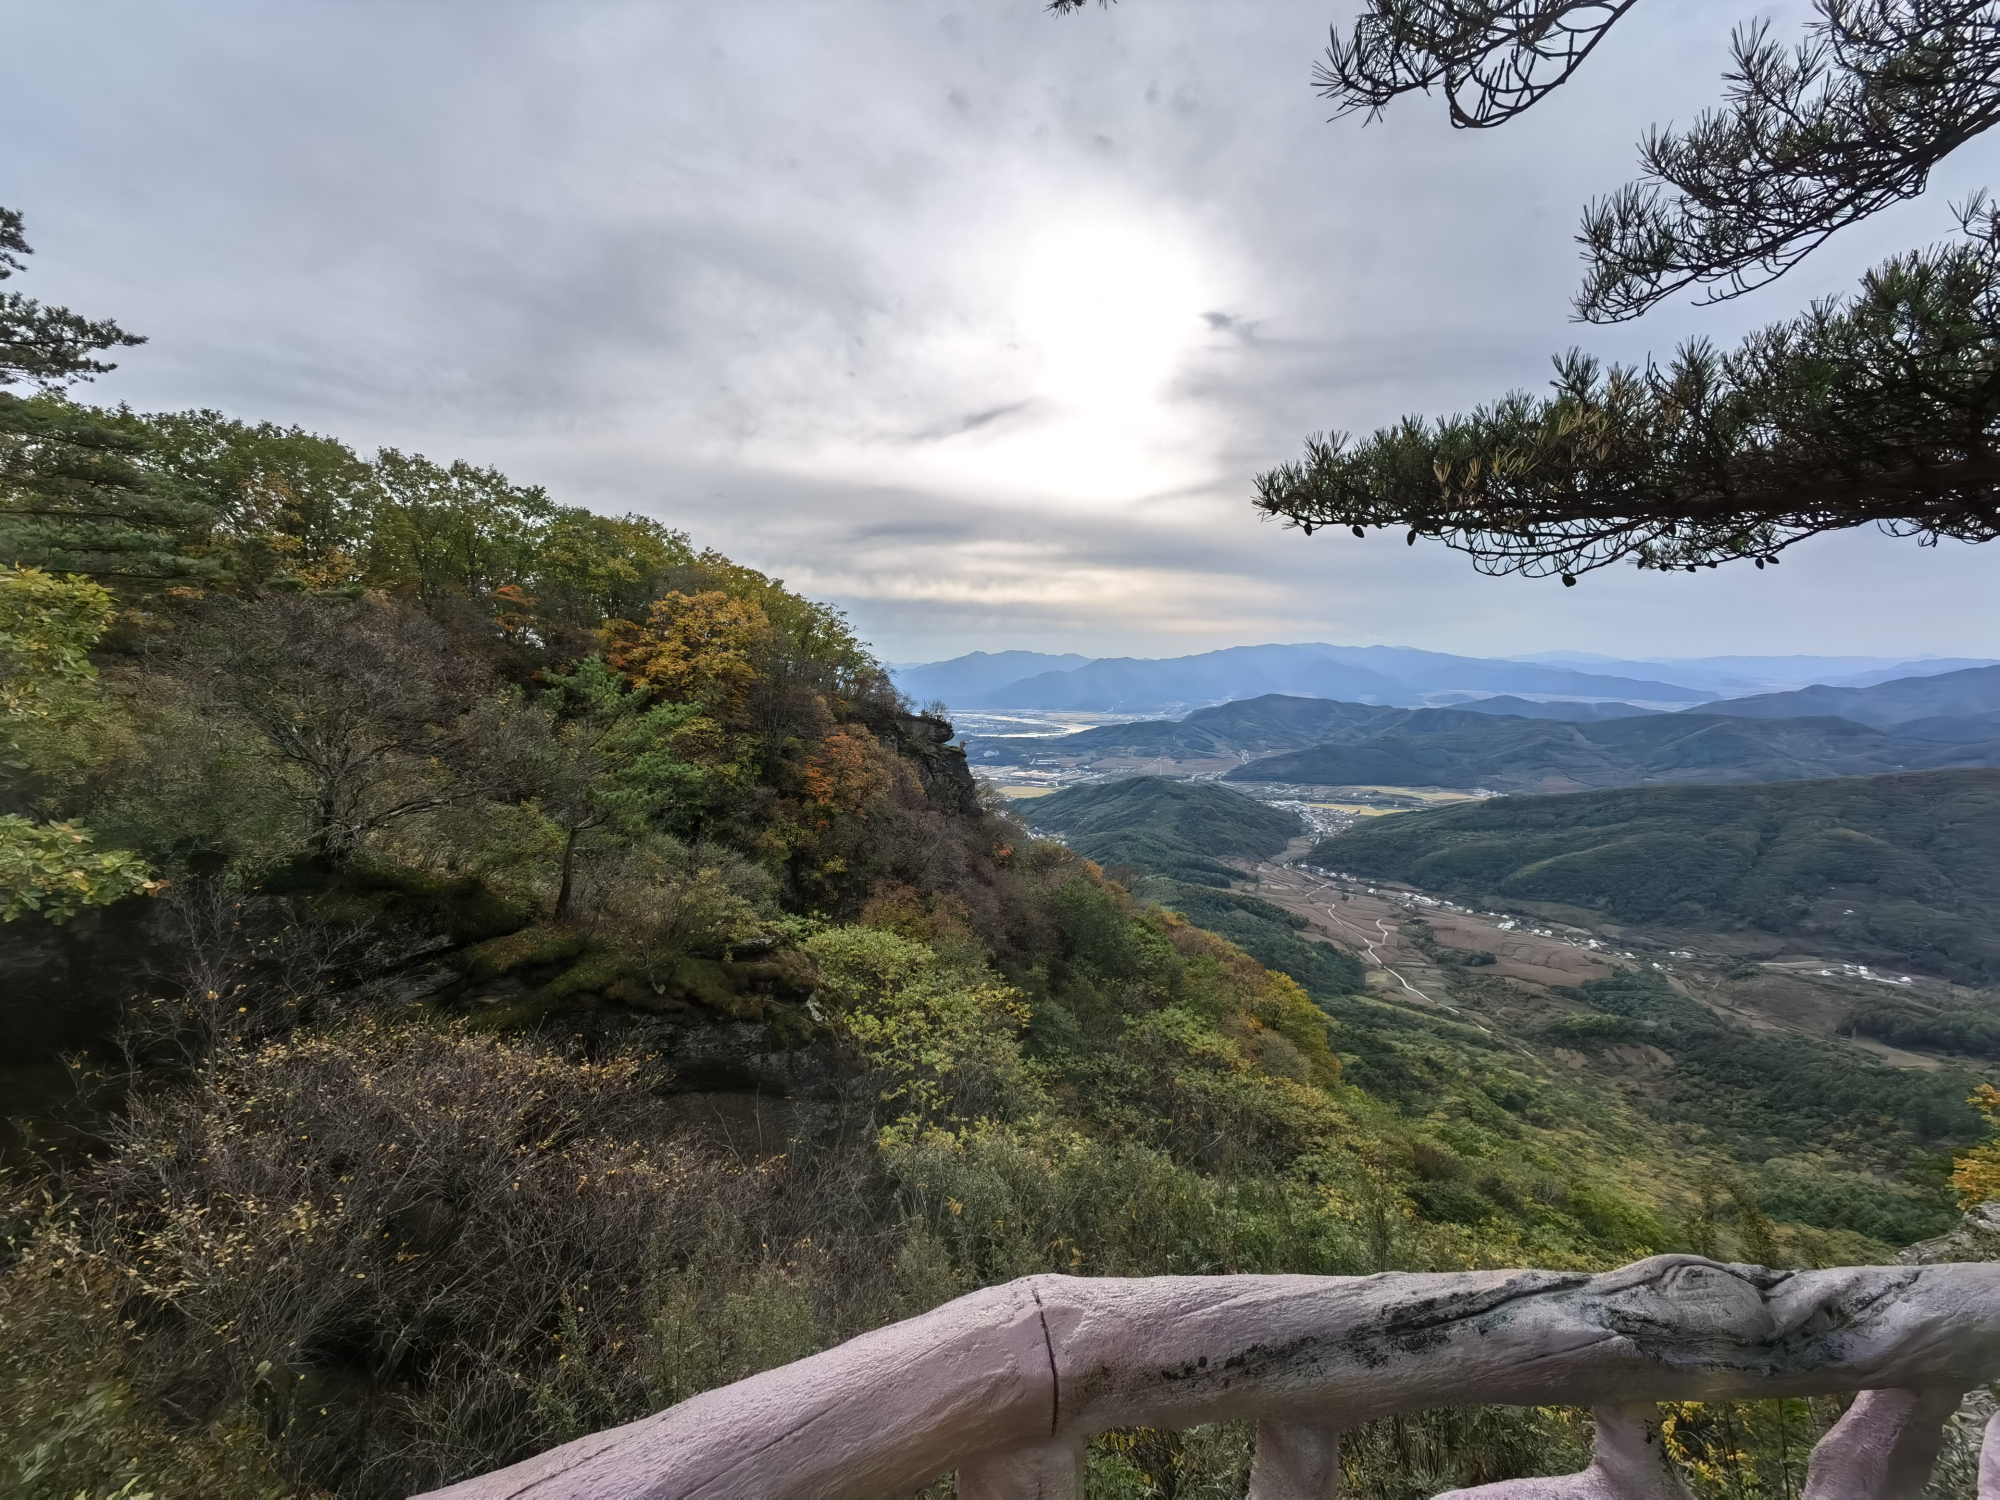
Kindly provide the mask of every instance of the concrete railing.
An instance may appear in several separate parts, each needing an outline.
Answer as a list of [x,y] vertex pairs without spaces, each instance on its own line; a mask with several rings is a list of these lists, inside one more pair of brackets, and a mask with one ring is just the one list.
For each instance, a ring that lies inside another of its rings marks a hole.
[[[1663,1500],[1688,1494],[1663,1451],[1652,1403],[1863,1393],[1815,1448],[1802,1500],[1915,1500],[1932,1471],[1945,1421],[1967,1390],[2000,1377],[2000,1263],[1779,1271],[1662,1255],[1607,1274],[1508,1271],[1363,1277],[1241,1276],[1098,1279],[1038,1275],[966,1296],[928,1313],[433,1495],[436,1500],[671,1500],[909,1495],[955,1470],[960,1500],[1068,1500],[1081,1494],[1084,1444],[1112,1427],[1176,1429],[1217,1421],[1256,1421],[1252,1500],[1315,1500],[1338,1493],[1340,1430],[1394,1413],[1469,1403],[1595,1407],[1597,1454],[1582,1475],[1512,1481],[1453,1494],[1507,1500]],[[1979,1496],[2000,1500],[2000,1416],[1986,1430]]]

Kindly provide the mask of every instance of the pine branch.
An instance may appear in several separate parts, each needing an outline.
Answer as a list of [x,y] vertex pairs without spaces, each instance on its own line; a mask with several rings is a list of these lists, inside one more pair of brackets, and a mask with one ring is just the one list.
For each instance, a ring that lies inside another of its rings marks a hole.
[[1335,102],[1337,116],[1364,111],[1372,118],[1403,93],[1443,90],[1454,127],[1489,128],[1516,117],[1567,80],[1634,0],[1374,0],[1346,40],[1334,32],[1326,59],[1315,68],[1314,81],[1323,96]]
[[2000,5],[1993,0],[1816,0],[1820,14],[1804,43],[1789,51],[1771,40],[1767,21],[1736,32],[1725,109],[1704,114],[1684,133],[1655,129],[1641,145],[1643,179],[1587,207],[1579,238],[1591,263],[1576,304],[1580,318],[1601,323],[1634,318],[1685,286],[1705,285],[1707,302],[1733,298],[1781,276],[1838,229],[1923,192],[1933,165],[2000,120]]
[[1356,444],[1341,435],[1309,439],[1304,458],[1259,476],[1256,507],[1303,529],[1391,527],[1466,551],[1485,573],[1574,577],[1625,559],[1649,568],[1690,569],[1750,558],[1761,568],[1806,536],[1871,524],[1931,545],[1945,538],[1979,543],[2000,535],[2000,220],[1977,204],[1967,212],[1969,239],[1893,260],[1866,277],[1857,293],[1756,333],[1725,355],[1701,341],[1684,346],[1666,366],[1606,367],[1575,351],[1558,360],[1552,396],[1515,392],[1485,408],[1433,423],[1414,417]]

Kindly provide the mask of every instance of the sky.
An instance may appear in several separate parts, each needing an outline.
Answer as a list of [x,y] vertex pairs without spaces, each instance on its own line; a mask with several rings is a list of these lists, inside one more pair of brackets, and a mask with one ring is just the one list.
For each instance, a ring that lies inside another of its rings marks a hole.
[[655,516],[846,611],[888,661],[1011,648],[1160,657],[1272,640],[1407,645],[1488,657],[1570,649],[1636,657],[1755,653],[2000,655],[1999,556],[1952,543],[1930,550],[1865,531],[1801,544],[1776,571],[1739,566],[1693,577],[1605,569],[1577,586],[1484,577],[1442,545],[1300,533],[1259,519],[1248,504],[1256,472],[1296,456],[1305,435],[1460,409],[1548,379],[1550,355],[1573,345],[1632,361],[1696,335],[1724,341],[1850,285],[1874,261],[1952,232],[1949,204],[1993,180],[2000,139],[1976,141],[1943,165],[1929,194],[1846,232],[1778,284],[1721,307],[1678,303],[1612,330],[1569,322],[1581,205],[1628,180],[1646,127],[1689,118],[1717,98],[1730,27],[1762,15],[1795,30],[1807,6],[1647,0],[1618,25],[1571,84],[1499,131],[1453,132],[1440,101],[1409,97],[1376,122],[1328,119],[1309,72],[1356,0],[1134,0],[1058,18],[1030,0],[741,0],[733,5],[535,0],[0,0],[0,203],[23,210],[37,254],[15,288],[149,335],[90,396],[152,410],[203,407],[501,469],[574,505]]

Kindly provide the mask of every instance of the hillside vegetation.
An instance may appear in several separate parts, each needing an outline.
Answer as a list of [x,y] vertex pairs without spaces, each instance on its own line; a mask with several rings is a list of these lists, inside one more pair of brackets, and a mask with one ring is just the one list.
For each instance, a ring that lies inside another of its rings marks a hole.
[[1270,858],[1306,831],[1298,815],[1272,807],[1213,783],[1137,777],[1076,786],[1029,802],[1021,815],[1034,828],[1056,834],[1073,849],[1107,867],[1126,865],[1194,884],[1226,887],[1239,872],[1223,861]]
[[[1444,1078],[1484,1079],[1480,1087],[1546,1127],[1588,1116],[1594,1137],[1626,1139],[1635,1157],[1704,1158],[1709,1152],[1739,1165],[1774,1212],[1796,1225],[1899,1243],[1942,1231],[1951,1218],[1933,1183],[1939,1153],[1978,1129],[1965,1101],[1975,1079],[1964,1072],[1894,1069],[1846,1042],[1748,1029],[1722,1018],[1642,963],[1614,978],[1546,991],[1494,979],[1463,950],[1439,948],[1420,917],[1401,917],[1397,930],[1441,969],[1435,982],[1483,1020],[1480,1027],[1372,999],[1356,955],[1311,934],[1309,920],[1246,889],[1226,890],[1174,880],[1139,847],[1136,890],[1239,944],[1262,964],[1290,975],[1340,1024],[1335,1037],[1350,1078],[1376,1096],[1417,1112]],[[1899,992],[1856,1008],[1847,1032],[1978,1056],[1999,1038],[1990,1006],[1938,1004]],[[1520,1070],[1522,1057],[1582,1056],[1615,1077],[1636,1048],[1665,1066],[1667,1074],[1637,1091],[1554,1084],[1548,1073]],[[1481,1215],[1475,1200],[1455,1195],[1448,1177],[1418,1191],[1433,1212]],[[1106,807],[1132,795],[1134,781],[1085,787]],[[1188,783],[1194,797],[1224,800],[1231,795],[1210,783]],[[1348,841],[1344,838],[1321,844],[1315,854],[1337,855]]]
[[1591,723],[1535,721],[1444,710],[1419,710],[1395,725],[1256,760],[1228,773],[1227,781],[1335,785],[1395,785],[1527,791],[1553,791],[1659,783],[1745,783],[1874,774],[1893,770],[2000,764],[2000,742],[1916,741],[1835,718],[1754,720],[1704,714],[1645,715]]
[[1303,938],[1306,921],[1253,894],[1230,887],[1243,878],[1243,866],[1276,855],[1305,830],[1297,815],[1260,803],[1213,783],[1141,777],[1083,785],[1027,803],[1023,814],[1034,828],[1058,834],[1069,847],[1114,871],[1139,894],[1232,941],[1260,963],[1297,981],[1324,1008],[1365,987],[1362,967],[1352,953],[1333,944]]
[[[1606,1266],[1686,1245],[1788,1260],[1874,1254],[1949,1215],[1943,1183],[1918,1169],[1979,1132],[1942,1092],[1880,1095],[1888,1130],[1854,1144],[1843,1113],[1799,1114],[1774,1147],[1768,1094],[1751,1091],[1740,1130],[1657,1123],[1488,1029],[1367,996],[1361,964],[1255,893],[1230,888],[1230,860],[1275,854],[1298,824],[1220,785],[1145,781],[1050,798],[1036,813],[1115,861],[1136,888],[984,805],[944,721],[909,711],[841,616],[655,522],[575,511],[497,474],[214,416],[103,414],[44,401],[13,421],[12,495],[34,482],[40,567],[1,568],[0,1009],[18,1112],[0,1227],[0,1490],[35,1500],[121,1495],[395,1497],[499,1466],[1015,1275]],[[1354,1492],[1384,1499],[1579,1464],[1584,1430],[1560,1413],[1430,1413],[1350,1433],[1342,1463]],[[1094,1486],[1133,1495],[1166,1472],[1192,1492],[1241,1493],[1249,1430],[1109,1435],[1093,1449]],[[1721,1418],[1689,1420],[1683,1451],[1726,1454],[1712,1496],[1741,1468]],[[1768,1153],[1826,1158],[1780,1179]],[[1783,1191],[1775,1227],[1756,1199]]]
[[2000,978],[2000,771],[1965,769],[1748,787],[1647,788],[1549,797],[1508,797],[1374,821],[1321,843],[1312,856],[1317,862],[1450,892],[1570,905],[1625,919],[1697,927],[1747,924],[1976,984]]

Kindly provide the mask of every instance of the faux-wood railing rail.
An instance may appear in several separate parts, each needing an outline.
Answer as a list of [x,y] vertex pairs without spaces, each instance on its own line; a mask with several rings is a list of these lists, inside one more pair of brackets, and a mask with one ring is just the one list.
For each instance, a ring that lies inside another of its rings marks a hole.
[[[1034,1276],[963,1297],[931,1312],[431,1495],[430,1500],[673,1500],[908,1495],[955,1470],[960,1500],[1071,1500],[1080,1494],[1084,1445],[1092,1434],[1118,1427],[1181,1428],[1228,1419],[1257,1421],[1251,1500],[1320,1500],[1339,1491],[1339,1431],[1393,1413],[1468,1402],[1595,1407],[1597,1454],[1583,1474],[1453,1491],[1455,1500],[1685,1500],[1653,1421],[1653,1402],[1863,1393],[1814,1449],[1802,1500],[1915,1500],[1930,1476],[1946,1419],[1969,1389],[2000,1377],[2000,1263],[1778,1271],[1664,1255],[1606,1274],[1510,1271],[1361,1277],[1237,1276],[1112,1279]],[[1986,1430],[1979,1496],[2000,1500],[2000,1416]]]

